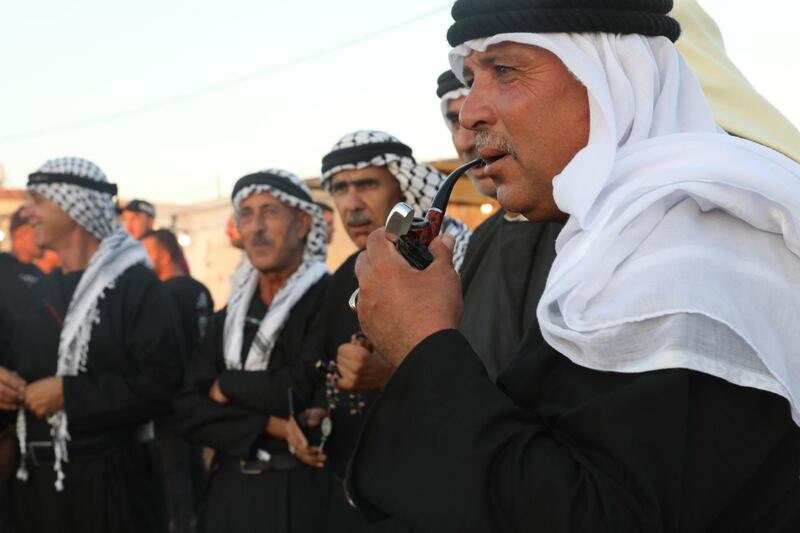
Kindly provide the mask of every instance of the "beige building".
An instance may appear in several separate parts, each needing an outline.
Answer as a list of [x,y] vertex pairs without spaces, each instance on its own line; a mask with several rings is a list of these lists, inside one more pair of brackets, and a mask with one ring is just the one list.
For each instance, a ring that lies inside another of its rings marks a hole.
[[[232,247],[225,232],[227,221],[232,211],[229,197],[191,204],[157,204],[157,226],[172,229],[178,237],[190,266],[192,276],[204,283],[210,290],[217,308],[225,305],[230,289],[229,278],[242,259],[242,252]],[[466,178],[462,178],[454,190],[447,214],[464,221],[473,229],[497,208],[497,204],[479,195]],[[0,249],[7,252],[10,248],[8,229],[11,214],[26,200],[24,190],[0,189],[0,229],[4,238],[0,241]],[[335,216],[335,227],[333,239],[328,252],[328,267],[333,271],[356,250],[348,237],[339,217]],[[307,179],[315,200],[334,206],[332,199],[319,185],[319,179]],[[443,172],[451,172],[457,165],[457,160],[443,160],[430,163]]]

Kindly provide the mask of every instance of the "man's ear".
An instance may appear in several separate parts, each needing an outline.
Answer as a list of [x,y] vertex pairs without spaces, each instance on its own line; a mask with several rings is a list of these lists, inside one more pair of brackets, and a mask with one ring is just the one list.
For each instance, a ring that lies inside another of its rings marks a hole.
[[304,211],[299,210],[299,215],[298,219],[299,227],[299,236],[301,240],[305,240],[310,232],[313,221],[312,216]]

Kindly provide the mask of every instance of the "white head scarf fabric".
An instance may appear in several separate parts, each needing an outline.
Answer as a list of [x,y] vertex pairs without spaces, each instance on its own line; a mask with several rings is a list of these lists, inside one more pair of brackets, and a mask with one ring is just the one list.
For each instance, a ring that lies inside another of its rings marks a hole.
[[[90,341],[94,325],[100,323],[99,301],[115,286],[117,280],[127,269],[136,264],[150,265],[150,261],[143,247],[126,233],[114,220],[115,212],[113,194],[92,189],[82,185],[60,181],[74,178],[90,180],[104,184],[108,183],[106,176],[98,167],[89,161],[77,158],[60,158],[49,161],[32,174],[28,189],[41,194],[53,202],[85,229],[100,240],[99,246],[89,262],[69,303],[59,340],[56,376],[75,376],[86,369]],[[58,491],[63,490],[64,475],[61,466],[62,461],[68,461],[67,442],[70,438],[66,412],[62,409],[49,417],[56,461],[53,468],[57,473],[55,486]],[[17,477],[22,480],[27,480],[25,457],[26,451],[25,415],[21,410],[18,414],[17,430],[22,455]],[[48,181],[36,181],[37,177]]]
[[447,117],[449,103],[454,100],[457,100],[468,95],[470,90],[465,87],[460,87],[444,94],[440,100],[440,109],[446,125],[449,129],[451,125]]
[[[394,153],[382,153],[365,160],[357,160],[333,166],[324,170],[321,181],[324,188],[330,193],[330,185],[332,176],[341,171],[367,168],[371,166],[384,167],[393,175],[398,182],[406,204],[414,209],[416,216],[421,217],[427,212],[439,187],[446,178],[443,174],[423,163],[417,163],[413,157]],[[458,272],[462,264],[471,233],[465,223],[445,215],[440,233],[453,236],[456,240],[453,255],[453,266]],[[398,139],[384,132],[373,130],[360,130],[344,136],[331,149],[331,154],[344,149],[372,144],[391,143],[402,144]]]
[[223,349],[226,368],[239,370],[256,371],[267,369],[275,343],[290,314],[293,307],[318,280],[328,273],[325,263],[327,252],[326,224],[320,207],[313,202],[308,188],[296,175],[280,169],[270,169],[241,178],[240,183],[249,178],[251,183],[238,188],[233,196],[234,215],[238,225],[241,202],[252,195],[267,192],[289,207],[300,209],[312,216],[311,230],[306,238],[303,260],[300,266],[287,280],[274,297],[253,341],[243,365],[241,354],[245,321],[251,300],[258,289],[259,273],[247,259],[232,280],[232,291],[228,301],[223,333]]
[[794,420],[800,425],[800,329],[796,325],[800,304],[800,166],[787,157],[761,145],[725,134],[717,127],[695,76],[668,38],[633,35],[512,33],[471,41],[451,51],[453,71],[461,74],[464,55],[506,40],[541,47],[553,52],[587,88],[590,112],[589,142],[554,180],[554,197],[560,210],[571,215],[557,242],[557,256],[537,311],[546,342],[581,366],[605,371],[638,372],[668,368],[686,368],[717,376],[730,382],[779,394],[790,401]]

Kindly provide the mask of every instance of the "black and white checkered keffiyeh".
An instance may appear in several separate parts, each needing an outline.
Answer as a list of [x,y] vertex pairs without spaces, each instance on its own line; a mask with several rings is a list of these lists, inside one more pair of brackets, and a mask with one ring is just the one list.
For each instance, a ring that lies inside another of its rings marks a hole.
[[[88,189],[79,185],[67,183],[43,183],[29,186],[29,190],[37,192],[56,204],[74,220],[94,236],[101,240],[110,235],[114,232],[115,205],[113,195],[103,192]],[[108,179],[101,169],[93,163],[85,159],[70,157],[50,159],[33,174],[41,173],[64,174],[97,181],[107,183]]]
[[[36,192],[53,202],[85,229],[100,240],[99,246],[89,262],[69,303],[59,340],[56,376],[74,376],[86,370],[89,346],[94,325],[101,321],[98,305],[108,290],[113,289],[122,273],[135,264],[151,264],[142,245],[130,237],[114,220],[115,212],[113,194],[94,190],[77,184],[58,182],[57,179],[84,178],[108,184],[105,174],[92,162],[77,158],[60,158],[49,161],[32,174],[31,179],[38,174],[57,175],[53,182],[29,184],[28,190]],[[66,413],[62,408],[48,418],[56,458],[54,468],[57,474],[55,486],[58,491],[63,490],[64,475],[60,464],[68,459],[67,442],[70,438]],[[21,459],[17,477],[23,481],[27,479],[26,461],[26,432],[24,411],[19,410],[17,422],[17,432],[20,443]]]
[[[252,371],[265,370],[268,366],[272,349],[295,304],[321,278],[328,273],[325,263],[327,255],[327,243],[326,224],[320,207],[313,202],[308,187],[295,174],[279,169],[270,169],[243,177],[234,188],[233,202],[234,214],[238,226],[241,203],[251,195],[267,192],[284,204],[308,213],[312,218],[311,228],[306,240],[302,264],[288,279],[275,296],[261,324],[243,365],[241,359],[244,326],[250,302],[258,287],[259,273],[248,260],[240,267],[232,280],[232,290],[227,306],[223,337],[223,348],[226,368]],[[279,188],[281,180],[287,185],[284,189],[298,192],[293,194]]]
[[[342,170],[357,170],[373,166],[384,167],[393,175],[398,182],[406,203],[415,210],[417,216],[423,216],[430,207],[436,193],[446,177],[442,173],[423,163],[417,163],[413,156],[388,152],[375,155],[367,159],[354,158],[331,167],[323,169],[322,186],[330,193],[331,177]],[[389,143],[402,144],[398,139],[388,133],[372,130],[360,130],[342,137],[332,148],[327,157],[342,150],[358,146],[377,145]],[[441,233],[452,235],[456,240],[453,258],[453,266],[458,271],[461,266],[471,233],[465,223],[445,215]]]

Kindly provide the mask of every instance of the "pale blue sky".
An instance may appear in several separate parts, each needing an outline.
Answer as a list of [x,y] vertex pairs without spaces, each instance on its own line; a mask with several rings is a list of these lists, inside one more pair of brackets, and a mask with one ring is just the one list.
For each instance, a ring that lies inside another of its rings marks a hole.
[[[391,132],[412,146],[421,160],[454,156],[435,95],[435,79],[447,66],[446,30],[450,23],[449,2],[430,0],[360,0],[279,2],[272,0],[183,1],[143,0],[132,2],[89,0],[24,2],[0,0],[0,161],[5,165],[8,186],[23,187],[27,175],[48,158],[64,155],[82,156],[97,162],[120,187],[122,197],[145,197],[156,201],[189,202],[227,195],[234,181],[246,173],[273,166],[286,168],[304,177],[318,174],[320,158],[340,136],[355,129],[376,128]],[[720,25],[731,57],[759,90],[795,124],[800,124],[800,64],[797,28],[800,6],[791,0],[699,0]],[[62,132],[22,137],[18,134],[45,130],[137,108],[282,64],[428,12],[423,19],[321,57],[225,89],[147,111]]]

